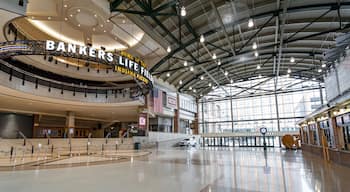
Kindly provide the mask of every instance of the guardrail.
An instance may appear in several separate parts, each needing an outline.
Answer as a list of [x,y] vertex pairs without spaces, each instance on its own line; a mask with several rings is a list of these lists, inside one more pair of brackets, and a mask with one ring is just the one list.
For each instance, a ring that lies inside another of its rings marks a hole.
[[[234,132],[232,133],[208,133],[200,134],[202,138],[203,137],[240,137],[259,136],[263,135],[259,132]],[[267,136],[276,136],[280,137],[288,134],[293,135],[299,134],[299,132],[297,131],[271,131],[264,134]]]
[[54,158],[65,156],[88,155],[95,154],[102,155],[106,153],[115,152],[122,150],[128,150],[133,149],[134,143],[132,139],[121,139],[117,138],[109,139],[106,144],[106,139],[102,138],[97,139],[72,139],[70,143],[68,139],[50,139],[50,144],[48,144],[47,139],[26,139],[26,145],[23,145],[23,139],[4,139],[0,140],[1,147],[0,148],[0,159],[7,158],[11,160],[16,161],[16,159],[35,158],[45,160],[43,159]]

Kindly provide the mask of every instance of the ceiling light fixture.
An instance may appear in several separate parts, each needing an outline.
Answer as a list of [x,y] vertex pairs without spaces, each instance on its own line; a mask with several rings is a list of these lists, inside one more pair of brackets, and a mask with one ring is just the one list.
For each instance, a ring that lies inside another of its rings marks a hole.
[[190,71],[194,71],[194,69],[192,65],[190,68]]
[[210,87],[213,85],[210,83],[207,85]]
[[183,5],[181,8],[180,14],[182,14],[180,15],[184,17],[185,15],[186,17],[186,9]]
[[165,75],[168,77],[170,77],[170,73],[169,72]]
[[218,64],[219,67],[221,65],[221,61],[219,60],[217,64]]
[[293,57],[291,57],[290,60],[290,62],[294,63],[295,62],[295,58]]
[[262,78],[262,76],[263,75],[259,74],[258,78]]
[[252,46],[253,49],[257,49],[257,43],[255,41]]
[[290,76],[289,72],[287,75],[288,79]]
[[230,83],[233,84],[233,79],[232,80],[231,78]]
[[179,82],[179,83],[181,86],[183,82],[182,81],[181,79]]
[[203,80],[204,80],[204,76],[201,76],[200,79]]
[[167,48],[167,52],[170,53],[171,51],[171,49],[169,45]]
[[228,72],[226,70],[224,73],[225,76],[228,76]]
[[108,19],[105,21],[108,23],[111,21]]
[[205,39],[203,33],[200,37],[200,42],[203,43],[205,42]]
[[250,28],[254,26],[254,23],[252,18],[251,17],[248,21],[248,27]]
[[51,20],[51,17],[49,15],[48,20]]
[[215,53],[212,55],[213,60],[214,59],[218,58],[217,57]]
[[287,73],[291,73],[291,69],[289,68],[288,67]]
[[67,21],[69,19],[67,17],[63,20]]
[[188,62],[186,61],[184,61],[183,65],[186,67],[188,64]]
[[91,30],[95,31],[97,29],[94,28]]
[[64,4],[64,8],[67,8],[67,4]]
[[94,17],[97,18],[97,14],[94,14]]
[[256,68],[258,69],[261,69],[261,66],[259,65],[258,64]]
[[122,22],[124,24],[127,22],[123,19]]
[[259,55],[258,51],[255,51],[254,54],[255,57],[258,57]]
[[80,27],[82,25],[79,24],[76,26]]
[[70,13],[70,17],[73,17],[72,13],[71,15]]
[[77,12],[80,12],[82,10],[78,9],[77,8]]
[[196,89],[194,89],[193,92],[196,93]]
[[192,87],[190,85],[189,90],[192,90]]
[[100,26],[102,29],[104,25],[102,24]]
[[326,67],[326,64],[324,62],[321,67],[324,68]]
[[311,79],[314,81],[317,79],[314,77]]
[[322,71],[322,69],[318,69],[318,72],[321,73]]

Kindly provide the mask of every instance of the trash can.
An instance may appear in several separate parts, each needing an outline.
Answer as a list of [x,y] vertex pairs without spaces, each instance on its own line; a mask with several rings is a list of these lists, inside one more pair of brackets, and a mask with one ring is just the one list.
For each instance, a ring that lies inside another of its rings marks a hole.
[[134,148],[135,150],[139,150],[141,147],[141,143],[137,142],[134,143]]

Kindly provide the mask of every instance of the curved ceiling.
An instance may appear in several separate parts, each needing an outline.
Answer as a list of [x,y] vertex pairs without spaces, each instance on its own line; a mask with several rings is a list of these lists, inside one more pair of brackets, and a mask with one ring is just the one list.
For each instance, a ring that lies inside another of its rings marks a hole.
[[[178,87],[180,91],[198,95],[208,93],[211,89],[208,84],[219,86],[253,78],[270,77],[286,75],[296,78],[315,79],[322,82],[323,76],[329,66],[324,66],[323,56],[324,51],[335,46],[334,38],[349,31],[350,11],[350,2],[343,0],[287,0],[283,1],[267,0],[213,0],[175,1],[170,0],[152,1],[151,5],[144,1],[136,0],[121,1],[115,0],[111,2],[111,10],[123,13],[132,20],[142,20],[144,24],[142,28],[145,32],[156,33],[152,36],[159,36],[158,43],[164,46],[170,46],[171,51],[150,69],[154,75]],[[186,9],[186,16],[181,17],[179,13],[183,5]],[[202,34],[205,42],[199,42]],[[249,27],[249,20],[251,20],[253,25]],[[212,59],[215,53],[217,59]],[[256,43],[256,50],[252,47]],[[188,65],[184,66],[186,60]],[[192,90],[197,90],[195,94]]]
[[124,16],[120,14],[118,17],[119,23],[116,23],[115,20],[110,20],[110,13],[108,9],[108,2],[103,1],[85,0],[76,1],[70,0],[60,1],[62,0],[48,0],[44,1],[36,0],[32,0],[28,2],[27,11],[27,19],[32,25],[48,34],[50,36],[60,41],[69,42],[80,45],[84,45],[87,43],[91,43],[94,48],[104,47],[108,50],[124,50],[134,46],[141,41],[144,35],[143,31]]

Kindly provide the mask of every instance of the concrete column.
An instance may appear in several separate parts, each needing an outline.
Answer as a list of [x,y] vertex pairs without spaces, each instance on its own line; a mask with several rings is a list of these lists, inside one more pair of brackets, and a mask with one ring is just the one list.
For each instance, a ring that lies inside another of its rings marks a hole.
[[149,112],[148,114],[149,108],[148,110],[147,105],[146,103],[144,107],[139,107],[138,112],[138,124],[139,128],[138,126],[139,131],[143,132],[145,137],[146,135],[147,137],[149,130]]
[[199,100],[197,97],[196,100],[197,110],[195,114],[195,118],[193,122],[193,128],[192,133],[195,134],[199,134],[199,120],[198,116],[199,118],[198,113],[199,115],[198,110],[199,112],[198,107]]
[[75,120],[75,113],[73,112],[67,112],[66,119],[66,128],[65,133],[66,131],[67,135],[69,138],[74,137]]
[[34,138],[39,136],[38,135],[37,133],[39,132],[37,130],[39,129],[40,121],[40,115],[36,114],[34,114],[33,117],[33,129],[32,127],[33,132],[33,136]]
[[179,133],[180,125],[180,119],[179,115],[180,107],[179,103],[180,105],[179,98],[180,98],[178,93],[176,94],[177,96],[177,107],[178,108],[174,109],[174,127],[173,132],[175,133]]

